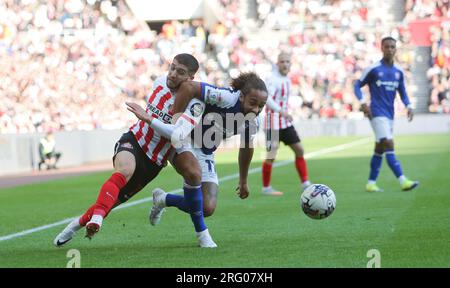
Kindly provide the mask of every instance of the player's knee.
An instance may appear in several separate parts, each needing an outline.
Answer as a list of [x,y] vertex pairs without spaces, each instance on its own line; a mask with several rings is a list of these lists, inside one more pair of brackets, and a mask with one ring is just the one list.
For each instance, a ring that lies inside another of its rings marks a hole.
[[382,146],[377,146],[376,148],[375,146],[374,152],[377,154],[382,155],[384,152],[384,147]]
[[387,149],[388,150],[392,150],[394,149],[394,145],[392,140],[388,140],[388,142],[387,140],[384,147],[386,152]]
[[380,153],[382,153],[388,150],[392,150],[393,148],[393,141],[390,139],[385,139],[385,138],[381,140],[379,145],[377,145],[376,150],[381,151],[383,151]]
[[208,217],[213,215],[216,208],[217,201],[217,197],[216,199],[217,192],[212,192],[216,195],[208,194],[206,197],[204,195],[203,200],[203,209],[204,217]]
[[382,148],[380,149],[375,149],[374,152],[379,155],[383,155],[384,151],[384,149]]
[[304,153],[304,151],[303,147],[300,142],[299,142],[289,145],[291,149],[292,149],[296,156],[297,157],[303,157]]
[[384,146],[383,138],[380,142],[376,142],[375,145],[374,152],[381,155],[382,154],[383,154],[385,149]]
[[189,169],[183,171],[183,177],[186,182],[191,185],[200,185],[201,183],[201,173],[200,169]]
[[130,180],[134,172],[134,166],[123,166],[119,168],[121,169],[115,169],[115,172],[117,172],[121,174],[125,177],[127,182]]
[[204,205],[204,209],[203,211],[204,217],[208,217],[213,215],[216,207],[214,206],[216,205]]

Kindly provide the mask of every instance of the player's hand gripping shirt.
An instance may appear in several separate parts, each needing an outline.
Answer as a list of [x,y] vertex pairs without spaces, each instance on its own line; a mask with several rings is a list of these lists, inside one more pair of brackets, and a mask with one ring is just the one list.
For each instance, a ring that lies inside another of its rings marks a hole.
[[[152,125],[157,125],[161,132],[156,130],[146,122],[139,120],[130,129],[133,133],[141,148],[152,161],[159,165],[165,165],[167,160],[173,149],[172,142],[176,137],[179,141],[184,140],[179,138],[185,138],[193,128],[200,121],[204,108],[204,104],[197,99],[193,99],[188,105],[185,111],[178,120],[175,125],[171,125],[173,114],[172,107],[176,96],[172,94],[166,84],[166,76],[155,79],[154,88],[148,98],[148,102],[146,112],[154,118]],[[166,135],[161,133],[166,130],[171,132]],[[172,129],[164,129],[167,127],[172,127]]]

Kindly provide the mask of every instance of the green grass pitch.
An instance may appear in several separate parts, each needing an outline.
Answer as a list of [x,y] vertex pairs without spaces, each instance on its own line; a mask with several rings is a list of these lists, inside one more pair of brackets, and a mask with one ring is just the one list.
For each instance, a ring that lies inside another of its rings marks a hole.
[[[370,194],[364,191],[373,147],[372,139],[365,143],[342,151],[329,153],[308,160],[310,178],[313,182],[326,184],[334,190],[337,198],[337,208],[329,218],[322,220],[312,220],[302,213],[299,205],[300,191],[299,180],[293,163],[274,168],[272,185],[286,193],[281,198],[260,195],[261,176],[258,172],[248,176],[251,192],[249,199],[241,200],[235,194],[237,178],[221,182],[216,214],[205,220],[219,248],[215,249],[198,249],[192,223],[188,215],[169,207],[158,226],[150,227],[147,217],[151,202],[146,202],[112,212],[105,221],[101,231],[92,241],[85,239],[83,230],[65,247],[57,248],[51,243],[65,224],[20,237],[0,242],[0,267],[66,267],[68,261],[67,252],[72,248],[80,251],[81,267],[357,267],[364,268],[372,258],[367,256],[370,249],[377,249],[380,253],[381,267],[450,267],[450,180],[450,135],[435,135],[396,136],[397,155],[407,176],[420,182],[419,189],[408,192],[400,191],[399,185],[385,161],[377,183],[384,189],[383,193]],[[106,172],[43,183],[0,190],[0,237],[48,224],[79,215],[96,199],[99,188],[111,172]],[[157,179],[130,201],[147,198],[154,187],[162,187],[168,191],[180,188],[182,181],[170,167],[163,171]],[[361,139],[354,137],[320,137],[303,140],[307,153]],[[217,155],[216,168],[220,177],[238,173],[237,151],[229,151]],[[293,159],[292,152],[284,146],[279,153],[278,161]],[[263,150],[256,150],[252,167],[260,167]]]

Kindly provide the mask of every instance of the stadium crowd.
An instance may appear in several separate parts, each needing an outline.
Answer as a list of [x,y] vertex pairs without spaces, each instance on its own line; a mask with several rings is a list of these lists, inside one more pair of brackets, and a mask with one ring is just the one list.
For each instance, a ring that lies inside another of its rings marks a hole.
[[432,42],[431,51],[432,61],[431,66],[427,73],[427,76],[431,83],[431,87],[429,111],[435,113],[450,113],[450,34],[449,30],[450,21],[444,22],[439,26],[435,26],[431,28],[431,38]]
[[431,87],[429,105],[429,111],[435,113],[450,113],[450,75],[449,71],[450,63],[450,39],[449,35],[450,15],[450,0],[406,0],[405,7],[405,16],[403,22],[407,22],[418,19],[426,19],[435,20],[444,19],[440,25],[435,25],[430,28],[432,45],[431,48],[431,59],[430,67],[427,73],[427,77],[430,81]]
[[[256,36],[246,34],[238,17],[239,1],[217,0],[224,8],[224,18],[213,27],[206,27],[201,20],[183,21],[170,21],[164,24],[160,33],[151,31],[133,17],[124,1],[112,0],[103,1],[93,0],[5,0],[0,3],[0,96],[0,133],[24,133],[36,131],[66,130],[117,129],[131,125],[135,119],[124,108],[124,102],[130,100],[143,104],[147,91],[155,78],[166,73],[169,61],[174,54],[184,52],[195,54],[201,64],[197,79],[224,86],[241,71],[256,71],[264,77],[272,70],[276,55],[280,47],[290,50],[293,54],[291,74],[294,95],[289,103],[296,118],[363,118],[352,90],[352,82],[368,64],[380,58],[379,39],[388,33],[399,39],[398,60],[407,73],[411,74],[412,50],[403,44],[408,42],[408,32],[401,28],[388,30],[383,21],[386,8],[371,0],[353,1],[341,1],[257,0],[257,24],[260,31]],[[430,110],[434,112],[448,112],[448,65],[448,29],[442,28],[434,34],[433,52],[435,63],[428,73],[433,85]],[[446,0],[434,1],[407,1],[407,17],[427,17],[416,13],[415,5],[442,4],[431,14],[448,15]],[[267,41],[264,35],[270,35],[272,41]],[[403,108],[398,104],[400,114]]]
[[449,0],[406,0],[405,7],[405,16],[404,21],[409,21],[417,19],[431,18],[434,19],[442,17],[450,17],[449,10]]

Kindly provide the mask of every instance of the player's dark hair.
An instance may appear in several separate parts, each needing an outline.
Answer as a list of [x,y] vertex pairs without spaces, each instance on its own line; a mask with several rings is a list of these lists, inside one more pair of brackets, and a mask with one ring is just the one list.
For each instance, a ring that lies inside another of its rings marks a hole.
[[178,63],[183,65],[187,67],[190,74],[194,74],[198,71],[199,67],[199,64],[197,60],[193,55],[185,53],[183,53],[175,56],[174,59],[176,59]]
[[257,74],[252,72],[247,72],[249,73],[241,73],[237,78],[233,78],[231,83],[231,87],[235,90],[240,90],[244,95],[250,92],[251,89],[254,89],[263,91],[268,92],[266,86],[264,82]]
[[383,45],[385,41],[391,40],[395,42],[397,42],[397,40],[390,36],[388,36],[383,38],[382,37],[381,44],[382,45]]

